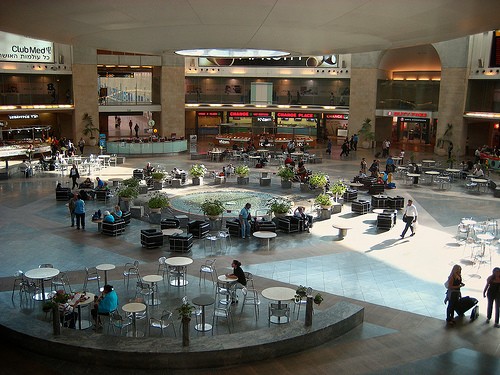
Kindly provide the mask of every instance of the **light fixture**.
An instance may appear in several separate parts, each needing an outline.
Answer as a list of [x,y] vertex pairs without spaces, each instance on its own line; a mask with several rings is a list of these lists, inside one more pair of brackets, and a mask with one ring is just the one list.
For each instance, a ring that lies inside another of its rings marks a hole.
[[274,50],[248,49],[234,49],[230,48],[226,49],[212,48],[214,49],[193,49],[181,50],[175,51],[176,54],[184,56],[201,57],[229,58],[255,58],[278,57],[282,57],[290,55],[289,52]]

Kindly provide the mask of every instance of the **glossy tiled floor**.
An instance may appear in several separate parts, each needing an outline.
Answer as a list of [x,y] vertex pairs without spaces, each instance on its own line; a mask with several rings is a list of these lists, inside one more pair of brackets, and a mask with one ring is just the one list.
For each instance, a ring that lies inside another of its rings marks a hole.
[[[489,326],[483,326],[485,302],[481,295],[485,279],[491,270],[500,260],[497,246],[491,246],[493,264],[474,266],[467,258],[468,252],[455,240],[456,226],[462,217],[473,217],[478,220],[499,216],[499,201],[489,193],[478,194],[466,192],[461,182],[454,183],[450,190],[440,191],[427,185],[411,186],[396,180],[398,188],[388,193],[414,199],[419,212],[419,222],[416,237],[399,238],[403,225],[399,215],[396,227],[386,232],[378,232],[375,227],[375,213],[354,217],[350,212],[350,205],[345,205],[341,213],[330,220],[315,223],[310,233],[290,234],[278,233],[278,238],[271,241],[270,252],[255,239],[248,240],[234,239],[231,251],[216,255],[219,272],[229,267],[232,257],[242,261],[244,269],[258,276],[257,290],[278,281],[295,286],[301,284],[334,295],[333,300],[341,297],[356,300],[366,307],[365,322],[379,327],[371,337],[383,335],[379,330],[394,329],[401,333],[409,326],[432,335],[432,342],[446,340],[446,336],[456,334],[441,328],[445,311],[443,284],[453,264],[462,264],[465,286],[463,293],[479,298],[482,313],[473,344],[464,344],[456,338],[448,338],[454,343],[440,351],[422,350],[398,361],[398,346],[411,339],[405,335],[391,343],[392,349],[381,359],[363,357],[370,363],[366,368],[357,362],[354,367],[342,367],[351,361],[346,357],[321,369],[327,372],[326,368],[346,373],[366,373],[377,370],[382,371],[455,348],[465,347],[498,357],[500,332]],[[53,190],[57,180],[68,180],[56,174],[46,173],[27,180],[17,176],[8,181],[0,181],[0,223],[4,245],[0,254],[0,272],[5,290],[11,289],[10,277],[17,269],[28,270],[42,263],[52,263],[62,270],[70,271],[76,284],[80,284],[82,267],[105,263],[121,264],[138,259],[144,269],[154,273],[158,257],[169,253],[159,249],[145,250],[140,247],[139,229],[149,227],[149,223],[133,220],[125,235],[115,238],[97,235],[95,225],[88,221],[85,233],[69,227],[69,220],[64,202],[55,202]],[[346,160],[331,159],[309,167],[329,173],[332,178],[350,178],[356,173],[360,157],[371,158],[371,151],[361,150]],[[295,186],[290,192],[280,189],[278,178],[273,176],[272,187],[258,187],[258,170],[253,170],[249,189],[289,196],[297,203],[309,208],[314,197],[310,192],[303,193]],[[151,159],[128,158],[126,164],[102,170],[100,177],[129,177],[133,168],[142,166]],[[187,156],[170,156],[151,161],[170,170],[175,166],[187,169],[192,163]],[[213,185],[167,190],[171,195],[184,194],[189,191],[214,191],[239,188],[234,181],[225,186]],[[345,220],[353,227],[344,240],[339,241],[331,223]],[[366,344],[358,337],[351,342],[340,344],[344,350],[350,350],[353,358]],[[196,241],[192,255],[197,266],[208,255],[201,241]],[[204,287],[198,289],[196,268],[189,270],[193,281],[188,294],[204,292]],[[99,208],[111,207],[111,203],[91,202],[87,206],[88,215]],[[285,372],[290,370],[281,367],[286,359],[268,362],[265,369],[280,368]],[[121,266],[109,276],[116,286],[121,282]],[[250,372],[264,370],[261,364],[245,366]],[[247,329],[251,319],[244,319],[236,329]],[[219,169],[221,164],[206,162],[210,169]],[[122,291],[122,299],[130,298],[131,294]],[[376,345],[384,345],[385,338],[379,338]],[[421,153],[418,157],[425,158],[431,155]],[[165,298],[174,301],[165,290]],[[262,315],[258,325],[266,323]],[[326,346],[316,352],[329,350]],[[300,373],[309,373],[303,367]],[[409,318],[412,323],[402,323]]]

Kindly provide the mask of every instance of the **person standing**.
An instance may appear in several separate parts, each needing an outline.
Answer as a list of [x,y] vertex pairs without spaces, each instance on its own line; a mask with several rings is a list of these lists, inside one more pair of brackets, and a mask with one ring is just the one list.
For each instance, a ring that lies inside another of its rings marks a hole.
[[412,200],[409,199],[403,216],[403,220],[406,224],[404,229],[401,235],[401,238],[404,238],[405,235],[409,228],[410,230],[411,228],[411,235],[409,236],[414,236],[415,233],[414,224],[417,220],[417,210]]
[[84,150],[85,142],[83,138],[81,138],[78,143],[78,144],[80,150],[80,154],[83,155]]
[[81,229],[79,228],[81,227],[83,231],[84,229],[85,231],[85,203],[80,196],[79,194],[75,203],[75,206],[74,213],[75,211],[77,230]]
[[326,152],[329,155],[331,155],[332,151],[332,143],[331,139],[328,139],[327,147]]
[[483,291],[483,297],[487,297],[488,302],[487,307],[487,316],[486,323],[490,323],[489,322],[492,316],[493,309],[493,305],[495,305],[495,327],[500,328],[499,320],[500,310],[500,267],[495,267],[492,272],[492,275],[489,276],[486,282],[486,285]]
[[243,239],[248,238],[250,238],[250,230],[251,232],[250,223],[251,216],[250,211],[251,205],[250,203],[246,203],[244,207],[241,210],[239,215],[239,219],[241,227],[241,235]]
[[75,221],[75,209],[77,198],[78,200],[77,194],[73,194],[73,196],[70,200],[68,204],[69,214],[70,212],[71,223],[71,227],[74,227]]
[[135,132],[136,139],[137,138],[139,137],[139,130],[140,128],[138,124],[136,123],[134,128]]
[[462,287],[465,285],[462,281],[461,272],[461,265],[454,265],[448,278],[447,283],[447,293],[446,297],[445,302],[448,302],[446,317],[446,320],[449,325],[455,325],[454,316],[454,312],[458,302],[461,296],[460,289]]
[[452,151],[454,147],[453,143],[450,140],[448,147],[448,159],[451,159],[452,155]]
[[131,137],[133,133],[132,128],[133,130],[133,123],[131,119],[130,119],[128,124],[130,129],[130,133]]
[[69,175],[72,180],[72,189],[76,188],[75,187],[75,185],[78,189],[78,185],[77,181],[80,177],[79,172],[76,165],[74,164],[73,164],[71,169],[70,170]]
[[364,174],[366,175],[367,171],[367,163],[365,159],[366,158],[362,158],[361,162],[360,163],[360,171]]
[[354,134],[353,137],[353,143],[354,151],[357,151],[357,147],[359,140],[359,136],[356,134]]

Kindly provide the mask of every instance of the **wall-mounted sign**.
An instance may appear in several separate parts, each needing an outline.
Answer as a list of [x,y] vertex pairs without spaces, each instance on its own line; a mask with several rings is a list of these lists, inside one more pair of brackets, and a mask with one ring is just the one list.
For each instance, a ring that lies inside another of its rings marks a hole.
[[220,116],[220,112],[197,112],[197,115],[200,117],[218,117]]
[[29,120],[34,119],[38,119],[40,115],[36,114],[9,114],[8,117],[11,120],[24,120],[28,119]]
[[325,114],[325,118],[328,119],[335,119],[348,120],[349,116],[348,114]]
[[258,112],[240,111],[230,111],[229,114],[230,117],[267,117],[271,116],[271,113],[269,112]]
[[198,65],[202,67],[221,66],[257,66],[268,67],[277,66],[300,67],[338,67],[338,55],[327,55],[325,56],[293,56],[269,58],[199,58]]
[[279,118],[296,118],[294,119],[301,118],[317,118],[317,114],[313,113],[305,113],[297,112],[299,113],[289,112],[277,112],[276,116]]
[[273,121],[272,117],[257,117],[256,120],[258,123],[266,123],[271,122]]
[[398,117],[422,117],[420,118],[430,117],[428,112],[423,112],[403,111],[385,111],[387,112],[387,116]]
[[428,118],[414,117],[401,117],[399,118],[401,122],[424,122],[424,123],[429,121],[429,119]]
[[0,32],[0,61],[25,62],[50,63],[54,63],[54,50],[53,43],[51,42],[24,37],[14,34],[4,32]]

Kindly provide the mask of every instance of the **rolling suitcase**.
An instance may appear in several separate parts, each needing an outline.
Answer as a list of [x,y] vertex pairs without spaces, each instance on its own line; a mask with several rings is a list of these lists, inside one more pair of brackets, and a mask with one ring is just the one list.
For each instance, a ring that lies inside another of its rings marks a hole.
[[456,305],[455,310],[459,316],[463,316],[466,312],[475,306],[478,302],[478,300],[474,298],[467,296],[461,298],[460,299],[457,303],[457,307]]

